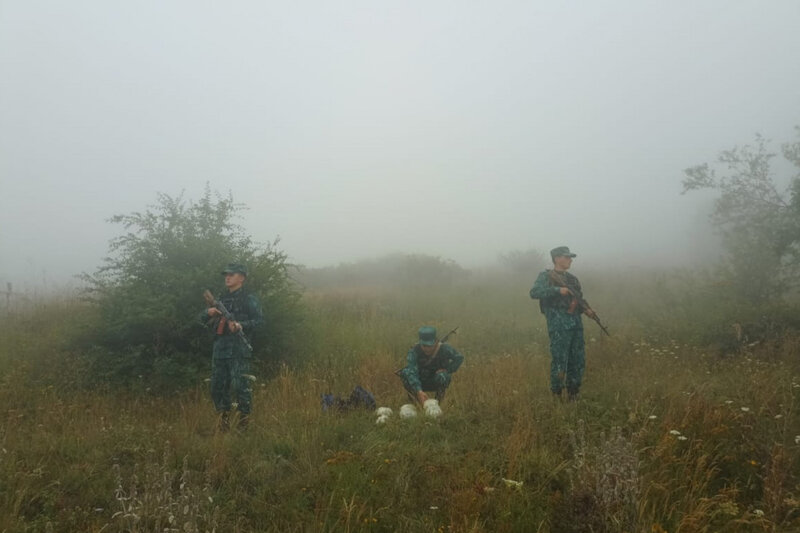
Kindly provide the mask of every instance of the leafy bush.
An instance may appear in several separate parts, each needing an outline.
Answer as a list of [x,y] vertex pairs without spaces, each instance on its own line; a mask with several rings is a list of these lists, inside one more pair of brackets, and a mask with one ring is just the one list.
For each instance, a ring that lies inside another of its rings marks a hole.
[[126,232],[110,242],[110,255],[93,275],[84,274],[83,279],[89,284],[85,295],[99,307],[100,319],[86,340],[95,365],[96,377],[129,384],[143,379],[150,387],[173,386],[196,379],[209,365],[210,337],[202,334],[198,317],[204,306],[202,290],[210,287],[216,293],[222,286],[221,267],[232,261],[246,264],[250,272],[245,288],[259,296],[265,315],[265,325],[253,340],[256,358],[270,363],[288,351],[293,330],[301,319],[298,290],[291,281],[286,255],[272,244],[258,245],[234,221],[243,207],[230,196],[213,195],[208,187],[201,199],[195,202],[159,194],[157,203],[143,212],[114,216],[110,221],[124,226]]

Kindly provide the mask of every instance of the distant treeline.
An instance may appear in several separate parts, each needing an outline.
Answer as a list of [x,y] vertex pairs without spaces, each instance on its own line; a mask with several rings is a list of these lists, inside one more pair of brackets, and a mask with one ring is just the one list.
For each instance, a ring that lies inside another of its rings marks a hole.
[[471,272],[450,259],[420,254],[403,254],[397,253],[378,258],[349,263],[343,263],[337,266],[317,268],[301,268],[296,275],[297,281],[307,288],[374,286],[407,287],[445,286],[469,279]]
[[501,271],[504,275],[527,276],[532,281],[537,273],[548,266],[544,253],[534,248],[524,250],[514,250],[498,255],[497,264],[474,270],[465,268],[453,260],[429,255],[412,253],[408,254],[398,253],[331,266],[315,268],[302,268],[293,276],[303,287],[311,288],[383,286],[388,287],[416,287],[447,286],[474,280],[489,271]]

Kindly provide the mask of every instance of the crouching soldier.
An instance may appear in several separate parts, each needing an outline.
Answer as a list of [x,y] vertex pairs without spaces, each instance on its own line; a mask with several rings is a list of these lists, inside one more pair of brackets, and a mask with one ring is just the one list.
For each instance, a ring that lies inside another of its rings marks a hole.
[[435,393],[435,398],[441,403],[444,398],[446,390],[450,384],[452,374],[456,372],[463,362],[464,356],[448,344],[437,339],[435,327],[430,326],[423,326],[418,330],[419,342],[410,349],[407,356],[407,366],[397,372],[403,383],[404,387],[412,398],[423,405],[428,398],[426,391]]
[[252,357],[252,349],[247,338],[263,321],[263,315],[257,297],[253,294],[248,293],[242,288],[247,276],[247,270],[243,265],[233,263],[228,265],[222,273],[227,291],[217,299],[231,315],[232,321],[226,318],[217,306],[210,306],[202,313],[201,318],[214,332],[214,339],[212,359],[211,394],[214,406],[219,416],[219,429],[226,432],[229,428],[229,417],[232,404],[232,395],[236,398],[239,415],[239,428],[243,430],[247,428],[251,411],[252,392],[251,385],[250,368]]

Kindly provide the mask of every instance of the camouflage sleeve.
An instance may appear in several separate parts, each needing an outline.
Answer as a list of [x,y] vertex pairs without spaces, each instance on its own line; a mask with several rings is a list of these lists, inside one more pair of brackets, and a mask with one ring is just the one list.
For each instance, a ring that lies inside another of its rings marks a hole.
[[254,294],[248,294],[247,299],[248,319],[239,322],[242,326],[243,330],[248,333],[257,328],[263,323],[263,313],[259,302],[257,298]]
[[419,391],[422,390],[422,386],[420,378],[416,351],[412,346],[407,355],[407,364],[405,374],[406,378],[415,391]]
[[451,374],[457,371],[462,364],[464,360],[464,356],[457,351],[456,349],[449,345],[445,345],[449,350],[448,359],[446,367],[446,371]]
[[560,288],[551,284],[547,271],[540,273],[530,291],[530,297],[533,299],[546,299],[560,294]]

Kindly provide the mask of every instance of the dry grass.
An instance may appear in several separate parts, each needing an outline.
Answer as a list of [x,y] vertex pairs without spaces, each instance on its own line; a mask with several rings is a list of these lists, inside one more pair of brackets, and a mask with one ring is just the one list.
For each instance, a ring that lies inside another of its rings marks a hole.
[[[5,357],[0,384],[0,532],[51,531],[131,531],[338,532],[342,531],[477,532],[639,532],[800,531],[800,466],[798,456],[800,374],[795,341],[754,347],[750,353],[724,359],[696,345],[630,332],[603,339],[587,323],[588,361],[581,401],[570,405],[554,402],[548,390],[549,360],[539,318],[520,303],[502,307],[507,298],[499,287],[497,295],[483,291],[419,295],[373,290],[310,295],[310,364],[301,370],[283,367],[273,380],[256,382],[253,425],[248,433],[217,434],[205,384],[167,397],[65,387],[39,366],[45,361],[63,369],[73,355],[63,350],[63,327],[42,332],[32,344],[15,334],[4,338]],[[319,395],[328,392],[345,395],[358,383],[396,411],[407,399],[393,371],[401,366],[418,324],[429,321],[440,327],[462,325],[453,342],[467,357],[464,367],[456,374],[440,420],[391,418],[381,427],[370,412],[322,413]],[[441,305],[450,298],[458,305]]]

